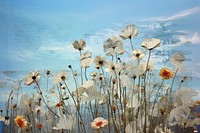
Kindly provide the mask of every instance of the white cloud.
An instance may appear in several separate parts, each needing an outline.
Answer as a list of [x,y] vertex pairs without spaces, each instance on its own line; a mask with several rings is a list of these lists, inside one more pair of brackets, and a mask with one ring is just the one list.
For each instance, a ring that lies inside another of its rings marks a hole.
[[192,14],[199,13],[200,11],[200,7],[198,7],[200,6],[196,7],[183,11],[180,12],[171,16],[167,16],[155,17],[148,18],[143,21],[148,21],[146,20],[151,21],[167,21],[179,19],[190,15]]
[[184,44],[188,43],[193,44],[200,44],[200,34],[199,33],[196,33],[192,34],[192,36],[179,36],[178,40],[179,39],[180,40],[179,44]]
[[15,52],[14,50],[14,53],[15,57],[14,55],[15,59],[16,59],[20,61],[25,61],[29,59],[35,58],[35,54],[36,55],[33,51],[27,50],[22,50],[24,51],[19,51]]

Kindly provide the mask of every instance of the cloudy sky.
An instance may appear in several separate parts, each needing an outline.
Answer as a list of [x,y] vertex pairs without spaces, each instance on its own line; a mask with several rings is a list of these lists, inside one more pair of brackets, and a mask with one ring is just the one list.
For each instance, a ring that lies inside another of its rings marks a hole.
[[[200,77],[200,59],[198,59],[200,47],[200,0],[170,0],[164,1],[156,0],[146,1],[148,0],[137,1],[129,0],[125,1],[117,0],[103,0],[99,1],[89,0],[84,1],[80,0],[75,1],[71,0],[0,0],[0,50],[0,71],[26,71],[38,69],[42,70],[49,69],[54,70],[65,69],[68,64],[76,66],[79,58],[78,52],[73,49],[72,44],[74,40],[84,39],[87,44],[87,50],[93,51],[93,56],[103,54],[102,44],[109,37],[115,35],[119,35],[123,27],[128,24],[134,24],[138,27],[139,33],[138,37],[134,40],[135,48],[140,48],[143,37],[153,37],[160,38],[162,42],[162,47],[157,50],[153,59],[164,64],[176,50],[184,53],[187,60],[184,65],[189,69],[187,71],[196,77]],[[124,42],[126,50],[129,50],[130,46]],[[157,58],[159,56],[162,58]]]

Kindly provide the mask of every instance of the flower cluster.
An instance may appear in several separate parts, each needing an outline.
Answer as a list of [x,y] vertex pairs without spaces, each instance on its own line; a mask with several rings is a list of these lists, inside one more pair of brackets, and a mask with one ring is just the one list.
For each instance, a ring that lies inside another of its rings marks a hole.
[[[105,40],[102,45],[105,55],[96,55],[93,59],[91,51],[85,51],[86,43],[82,38],[80,41],[75,41],[71,44],[80,56],[77,60],[77,65],[70,64],[63,70],[56,73],[49,70],[45,72],[46,76],[43,76],[41,72],[37,70],[26,75],[23,81],[24,86],[22,85],[16,90],[12,90],[9,94],[4,117],[0,109],[0,121],[7,125],[2,129],[5,132],[17,131],[38,133],[42,132],[46,133],[59,131],[60,132],[90,132],[142,133],[164,133],[195,132],[200,122],[200,100],[192,100],[197,94],[195,90],[184,87],[184,83],[187,81],[188,77],[183,75],[179,69],[185,60],[185,56],[180,51],[173,54],[170,61],[171,65],[163,66],[152,60],[152,54],[158,47],[163,46],[159,38],[144,38],[140,45],[140,49],[135,49],[137,45],[132,43],[132,39],[136,39],[139,34],[136,26],[131,24],[124,27],[121,34],[112,36]],[[31,93],[27,93],[21,88],[25,87],[33,87]],[[127,46],[129,51],[125,50]],[[130,42],[125,41],[127,38]]]

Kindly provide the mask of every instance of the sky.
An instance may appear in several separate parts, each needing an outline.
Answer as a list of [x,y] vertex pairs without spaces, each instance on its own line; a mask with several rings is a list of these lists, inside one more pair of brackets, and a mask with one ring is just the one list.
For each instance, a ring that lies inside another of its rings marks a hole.
[[[77,71],[79,67],[79,52],[73,49],[72,43],[76,40],[84,39],[87,45],[86,50],[90,50],[93,54],[92,56],[101,55],[105,55],[103,49],[103,42],[110,37],[115,35],[119,35],[124,27],[128,24],[135,24],[139,32],[138,37],[133,40],[134,46],[136,49],[140,49],[143,38],[155,37],[161,39],[161,47],[154,52],[152,54],[151,60],[156,62],[155,68],[166,67],[172,54],[177,51],[184,53],[186,60],[183,65],[182,69],[183,73],[192,77],[194,81],[187,86],[191,86],[191,85],[200,90],[199,86],[200,74],[200,60],[199,56],[200,44],[200,0],[138,0],[140,1],[133,0],[66,0],[0,0],[0,88],[5,88],[5,83],[8,84],[7,88],[18,85],[17,79],[23,79],[28,72],[37,69],[43,71],[48,69],[53,70],[65,70],[70,63]],[[129,42],[123,41],[126,50],[130,52],[130,47]],[[0,105],[5,103],[2,103],[5,99],[0,98]]]
[[161,1],[157,0],[149,1],[135,1],[131,0],[125,1],[104,0],[100,1],[89,0],[83,1],[79,0],[75,1],[61,0],[17,0],[1,0],[0,5],[0,48],[0,71],[18,71],[38,69],[63,69],[68,65],[68,61],[75,65],[74,61],[78,59],[78,53],[72,47],[73,40],[85,39],[87,43],[88,49],[97,54],[103,54],[102,44],[109,37],[120,33],[123,27],[127,24],[135,24],[138,28],[140,33],[136,41],[137,43],[141,43],[141,39],[145,37],[151,37],[164,38],[166,42],[164,43],[178,43],[176,42],[169,42],[177,39],[181,45],[192,40],[192,44],[199,44],[200,32],[200,2],[197,0],[188,1],[180,0],[175,0]]
[[[197,57],[200,49],[200,0],[169,0],[165,1],[155,0],[150,1],[146,0],[137,1],[131,0],[124,1],[120,0],[103,0],[99,1],[93,0],[75,0],[17,0],[0,0],[0,72],[15,71],[23,71],[27,72],[35,69],[44,70],[48,69],[55,70],[65,69],[70,64],[77,68],[78,68],[79,52],[73,49],[72,44],[75,40],[85,39],[87,45],[86,50],[89,50],[93,52],[93,58],[97,55],[105,55],[103,51],[103,42],[108,38],[114,35],[120,35],[122,28],[129,24],[134,24],[138,27],[139,34],[137,38],[133,40],[136,48],[141,48],[141,43],[144,37],[153,37],[161,39],[162,45],[158,50],[154,52],[152,60],[157,61],[159,65],[164,66],[174,52],[179,51],[183,52],[186,57],[185,67],[187,68],[187,72],[196,78],[200,77],[200,59]],[[130,45],[124,40],[125,49],[130,50]],[[1,77],[6,77],[3,73]],[[162,58],[157,58],[159,56]]]

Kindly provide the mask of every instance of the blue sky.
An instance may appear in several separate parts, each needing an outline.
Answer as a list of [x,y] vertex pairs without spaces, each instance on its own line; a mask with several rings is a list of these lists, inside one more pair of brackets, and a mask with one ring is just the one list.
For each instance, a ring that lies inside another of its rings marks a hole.
[[161,61],[169,57],[170,52],[178,51],[182,51],[186,54],[189,61],[185,64],[192,65],[192,70],[199,71],[200,61],[197,57],[200,46],[200,0],[169,0],[165,1],[155,0],[150,1],[146,0],[139,1],[127,0],[129,1],[111,0],[103,0],[99,1],[89,0],[83,1],[79,0],[75,1],[61,0],[1,0],[0,3],[0,54],[0,71],[27,71],[37,69],[65,69],[68,64],[73,64],[76,66],[79,56],[78,52],[73,49],[71,44],[75,40],[84,39],[87,43],[87,49],[92,51],[94,55],[103,54],[102,44],[107,38],[120,33],[122,28],[127,24],[136,24],[139,30],[139,37],[133,42],[139,45],[135,47],[139,47],[143,37],[156,37],[162,39],[164,46],[159,50],[167,49],[165,54],[168,54]]

